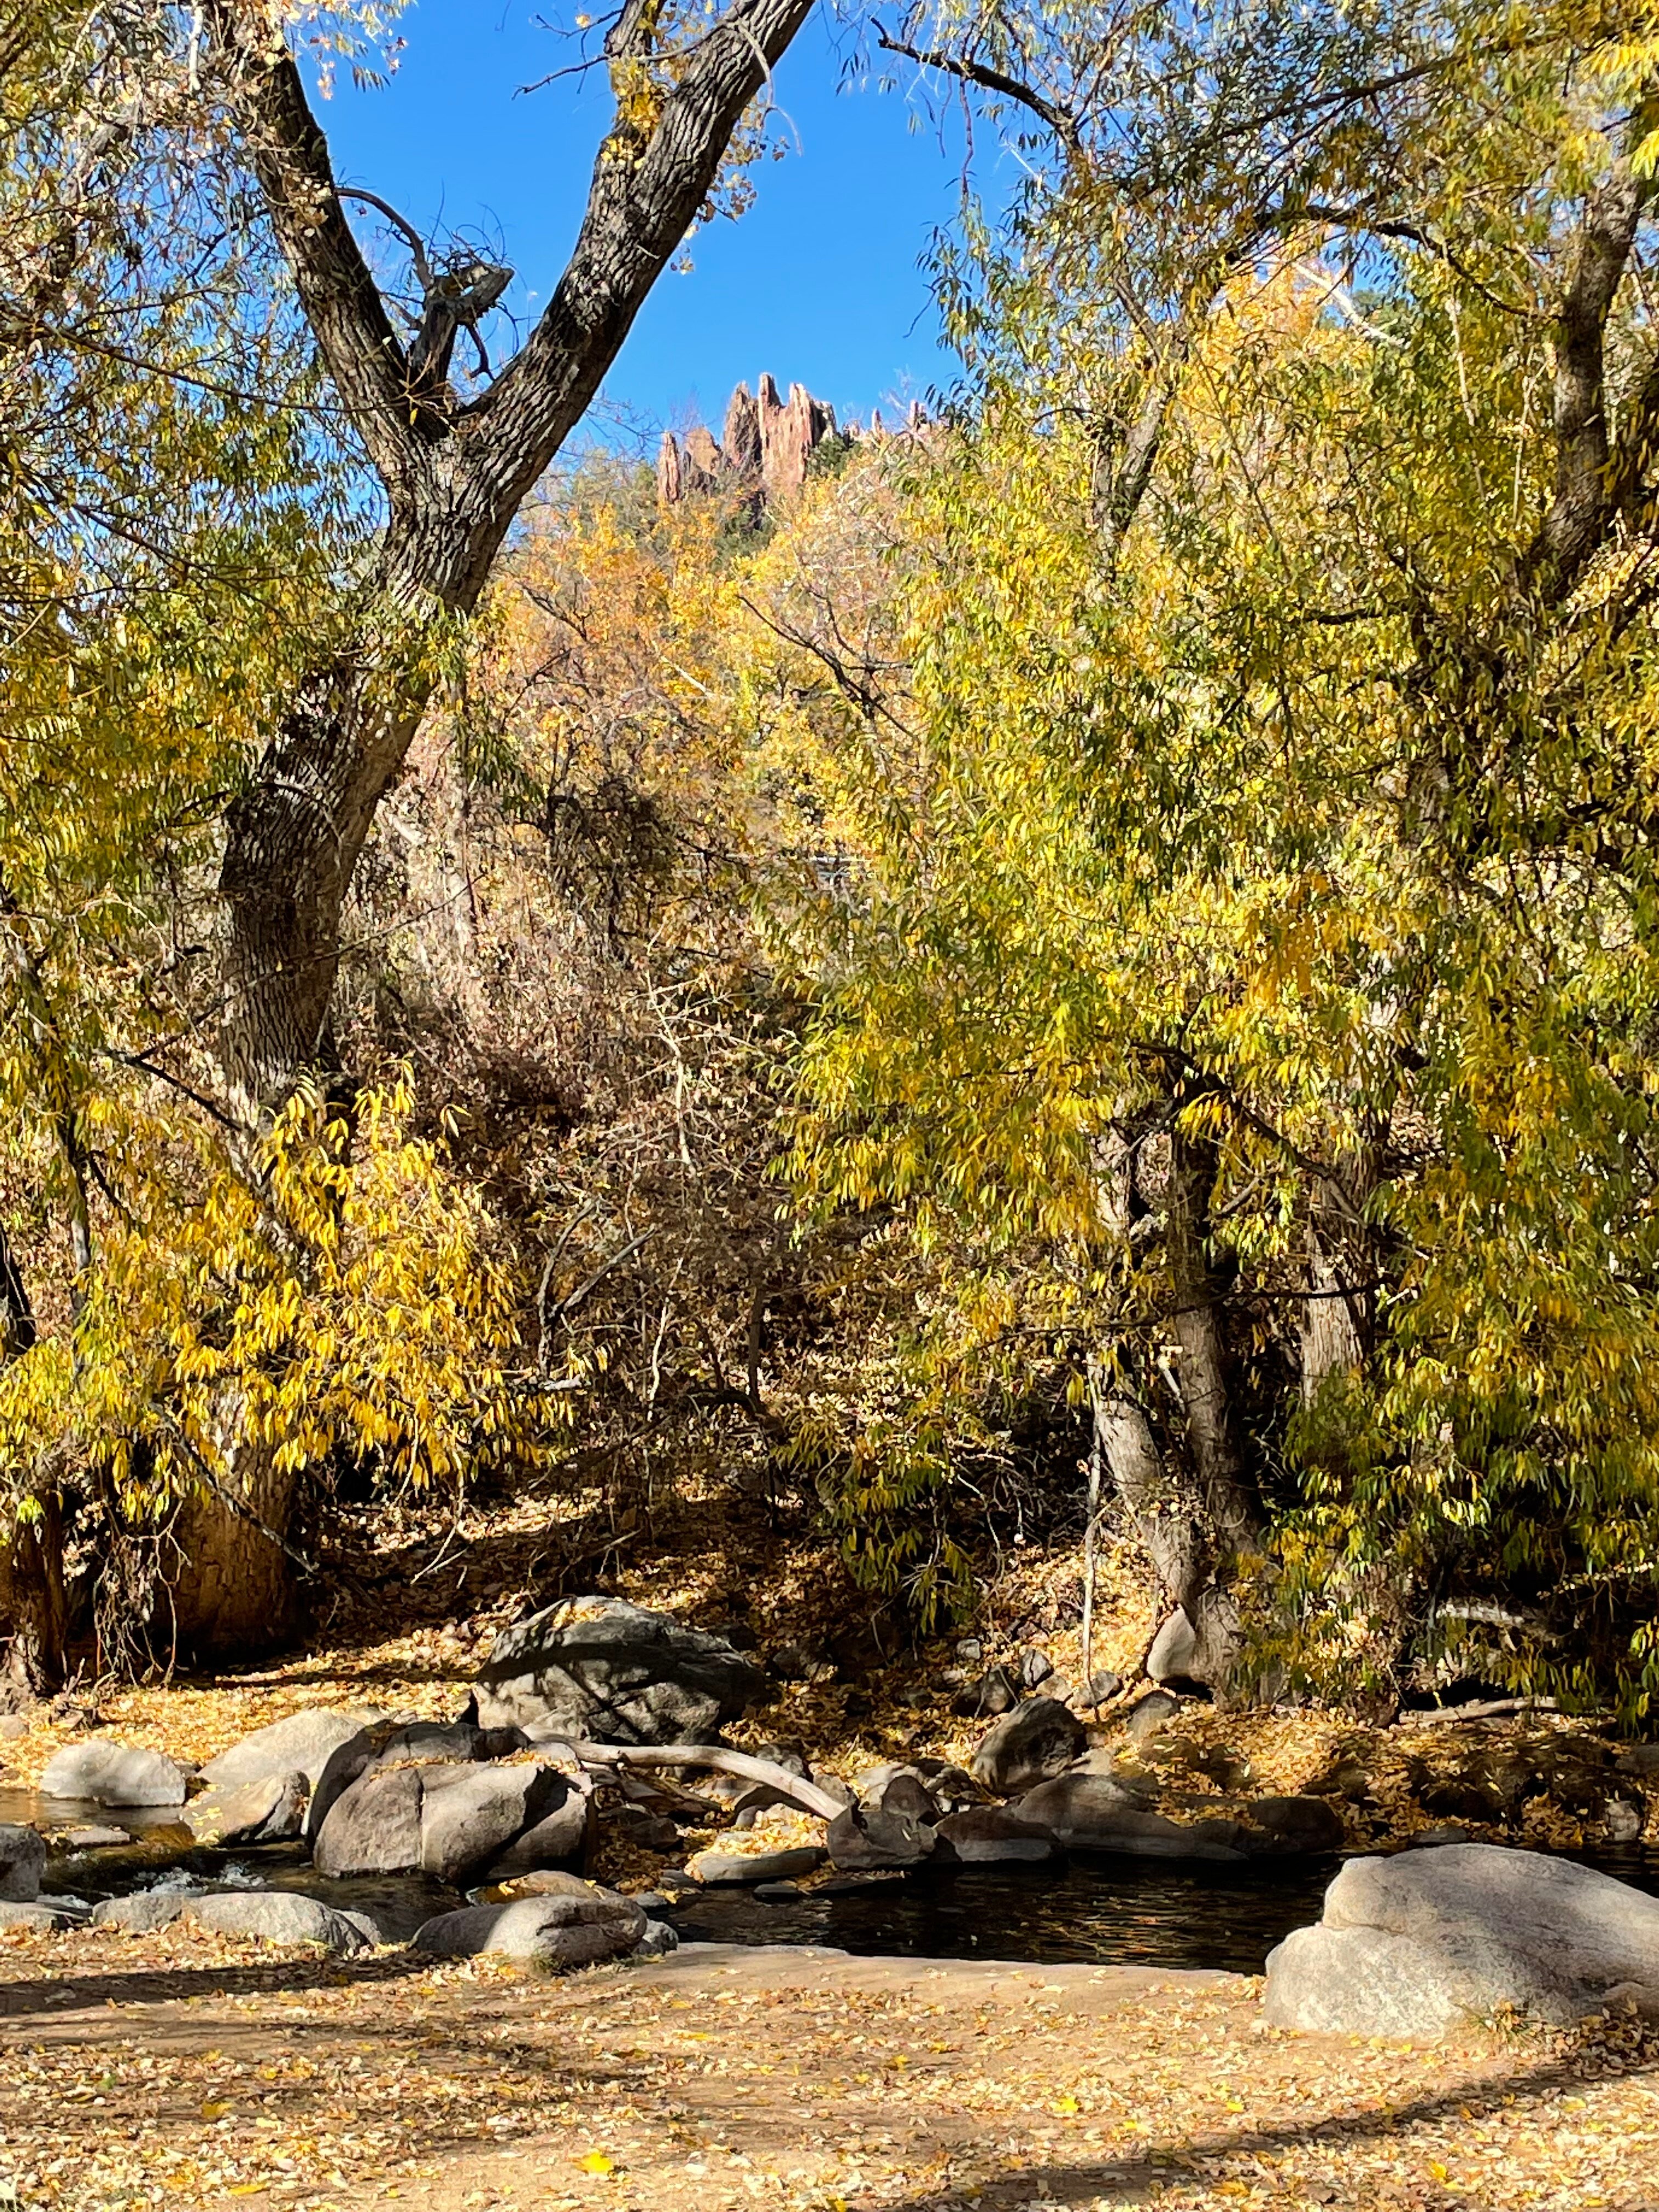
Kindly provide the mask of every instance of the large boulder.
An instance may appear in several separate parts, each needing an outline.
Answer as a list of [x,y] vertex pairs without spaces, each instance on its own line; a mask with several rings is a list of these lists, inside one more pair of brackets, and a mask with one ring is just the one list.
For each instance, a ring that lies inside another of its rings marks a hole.
[[428,1875],[460,1886],[487,1872],[500,1877],[581,1852],[586,1836],[586,1799],[557,1768],[532,1764],[487,1765],[434,1768],[423,1778],[421,1817],[421,1866]]
[[319,1873],[333,1877],[373,1873],[415,1871],[421,1866],[421,1814],[423,1792],[421,1771],[412,1768],[395,1768],[365,1775],[352,1783],[336,1800],[313,1838],[313,1857]]
[[32,1933],[49,1933],[60,1930],[70,1925],[70,1915],[53,1905],[39,1902],[0,1902],[0,1930],[21,1930]]
[[1159,1627],[1148,1650],[1145,1664],[1147,1677],[1155,1684],[1171,1682],[1185,1684],[1198,1679],[1202,1663],[1199,1637],[1184,1608],[1177,1605]]
[[1475,1843],[1348,1861],[1328,1890],[1321,1923],[1295,1931],[1269,1956],[1265,2003],[1268,2021],[1287,2028],[1366,2035],[1429,2036],[1511,2007],[1545,2022],[1565,2025],[1624,1998],[1659,2017],[1659,1899],[1580,1864],[1538,1854]]
[[212,1786],[189,1802],[182,1816],[199,1844],[216,1847],[288,1841],[301,1834],[310,1786],[303,1771],[267,1774],[242,1783]]
[[645,1935],[647,1917],[634,1900],[596,1886],[585,1896],[565,1894],[529,1897],[503,1905],[477,1906],[445,1914],[424,1923],[413,1939],[414,1949],[439,1956],[501,1955],[544,1972],[592,1964],[633,1952]]
[[497,1640],[472,1692],[475,1717],[485,1726],[535,1726],[541,1735],[554,1729],[578,1739],[634,1745],[710,1741],[722,1722],[737,1719],[766,1686],[763,1669],[723,1639],[621,1600],[587,1595],[555,1604],[505,1632]]
[[313,1860],[320,1872],[331,1876],[421,1871],[462,1886],[487,1874],[502,1879],[557,1857],[579,1856],[586,1839],[586,1796],[555,1766],[535,1763],[437,1764],[374,1767],[347,1788],[335,1802],[313,1838]]
[[493,1760],[528,1747],[528,1739],[515,1729],[490,1730],[467,1721],[380,1720],[368,1723],[337,1745],[314,1783],[304,1832],[312,1839],[319,1834],[335,1803],[351,1786],[369,1773],[387,1767]]
[[825,1839],[832,1864],[845,1872],[908,1868],[921,1864],[935,1850],[936,1832],[933,1826],[898,1814],[870,1809],[856,1803],[842,1811],[829,1826]]
[[245,1890],[212,1893],[187,1900],[182,1917],[206,1930],[230,1937],[253,1938],[282,1944],[316,1944],[334,1954],[349,1954],[369,1948],[373,1940],[357,1919],[311,1897],[294,1892]]
[[972,1761],[972,1776],[994,1795],[1010,1796],[1063,1772],[1088,1751],[1086,1730],[1069,1708],[1055,1698],[1038,1697],[1026,1699],[995,1723],[983,1739]]
[[108,1738],[94,1738],[61,1748],[48,1763],[41,1777],[40,1790],[47,1796],[133,1808],[164,1808],[182,1805],[185,1800],[187,1769],[158,1752],[124,1746]]
[[1018,1820],[1049,1833],[1068,1848],[1157,1856],[1239,1863],[1249,1856],[1247,1839],[1236,1821],[1208,1819],[1184,1824],[1150,1808],[1144,1796],[1105,1773],[1079,1769],[1042,1783],[1025,1793],[1012,1808]]
[[32,1903],[39,1897],[46,1855],[46,1841],[35,1829],[24,1824],[0,1823],[0,1902]]
[[1059,1857],[1059,1847],[1049,1832],[1021,1820],[1001,1807],[976,1806],[947,1816],[938,1824],[935,1863],[974,1865],[1046,1864]]
[[384,1717],[373,1708],[340,1709],[321,1707],[305,1710],[255,1731],[205,1764],[200,1771],[200,1780],[213,1789],[232,1789],[295,1773],[302,1774],[313,1790],[333,1753]]

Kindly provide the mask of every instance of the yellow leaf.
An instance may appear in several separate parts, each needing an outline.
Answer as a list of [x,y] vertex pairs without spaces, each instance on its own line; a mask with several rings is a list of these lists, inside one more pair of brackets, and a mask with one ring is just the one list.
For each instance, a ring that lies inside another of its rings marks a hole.
[[595,2150],[588,2153],[580,2160],[581,2170],[597,2176],[609,2176],[617,2170],[612,2160],[605,2153]]
[[1066,2094],[1055,2100],[1050,2108],[1054,2114],[1060,2116],[1073,2116],[1078,2114],[1080,2109],[1078,2100],[1074,2096]]
[[206,2101],[200,2107],[201,2117],[204,2120],[213,2121],[224,2117],[230,2108],[223,2102]]

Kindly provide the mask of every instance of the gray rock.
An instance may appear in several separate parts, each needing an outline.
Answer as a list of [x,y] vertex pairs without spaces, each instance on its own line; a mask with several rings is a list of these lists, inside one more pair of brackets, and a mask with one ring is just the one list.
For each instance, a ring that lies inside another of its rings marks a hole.
[[74,1852],[125,1846],[131,1840],[129,1832],[121,1828],[98,1826],[78,1827],[66,1832],[61,1838],[63,1844]]
[[319,1707],[296,1713],[255,1731],[209,1762],[200,1771],[201,1779],[212,1789],[231,1789],[298,1772],[305,1777],[310,1789],[314,1790],[333,1753],[384,1717],[373,1708],[342,1709]]
[[766,1881],[756,1887],[752,1893],[757,1900],[767,1904],[787,1905],[798,1902],[805,1893],[799,1884],[791,1881]]
[[1050,1698],[1036,1698],[1026,1700],[996,1723],[983,1739],[972,1761],[972,1776],[996,1796],[1012,1795],[1063,1772],[1088,1750],[1088,1740],[1082,1724],[1066,1705]]
[[1200,1660],[1199,1640],[1185,1609],[1178,1605],[1159,1626],[1146,1656],[1146,1672],[1153,1683],[1193,1680]]
[[550,1788],[542,1817],[511,1842],[482,1877],[487,1881],[500,1881],[558,1867],[566,1862],[574,1868],[586,1863],[592,1839],[594,1801],[592,1789],[561,1772],[564,1792],[562,1797]]
[[1407,1847],[1413,1849],[1429,1849],[1469,1843],[1472,1839],[1468,1829],[1454,1823],[1438,1823],[1416,1831],[1407,1838]]
[[1645,1743],[1626,1746],[1621,1750],[1616,1763],[1619,1773],[1637,1777],[1650,1776],[1659,1777],[1659,1743]]
[[1022,1661],[1020,1672],[1023,1686],[1028,1691],[1033,1691],[1053,1677],[1054,1671],[1052,1662],[1043,1652],[1031,1649],[1025,1653]]
[[1638,1806],[1621,1797],[1613,1797],[1607,1802],[1602,1818],[1602,1834],[1611,1844],[1626,1844],[1639,1840],[1644,1826],[1644,1814]]
[[721,1722],[738,1718],[766,1687],[763,1670],[724,1640],[621,1600],[591,1596],[562,1601],[514,1626],[499,1638],[474,1688],[474,1703],[478,1721],[488,1726],[550,1724],[580,1738],[632,1745],[710,1741]]
[[70,1916],[54,1906],[41,1902],[0,1902],[0,1929],[21,1929],[40,1933],[47,1933],[63,1929],[70,1924]]
[[856,1804],[839,1814],[829,1826],[826,1839],[830,1860],[839,1869],[852,1871],[915,1866],[929,1856],[935,1848],[935,1829],[896,1814],[869,1811]]
[[1049,1833],[1066,1847],[1130,1855],[1238,1863],[1250,1856],[1249,1834],[1237,1821],[1208,1819],[1183,1824],[1146,1807],[1139,1796],[1109,1775],[1085,1771],[1069,1772],[1028,1790],[1011,1809],[1018,1820]]
[[944,1816],[941,1806],[915,1771],[902,1768],[888,1774],[862,1794],[860,1801],[866,1811],[894,1814],[930,1826],[935,1824]]
[[825,1851],[815,1845],[748,1856],[709,1850],[695,1856],[689,1870],[707,1887],[752,1887],[759,1884],[787,1880],[815,1871],[823,1862]]
[[629,1956],[638,1959],[659,1957],[678,1950],[680,1940],[677,1931],[666,1923],[647,1917],[643,1935]]
[[22,1824],[0,1823],[0,1902],[29,1903],[38,1899],[46,1856],[46,1841],[33,1827]]
[[191,1900],[190,1893],[173,1890],[140,1891],[105,1899],[94,1908],[91,1917],[92,1925],[121,1928],[130,1933],[150,1933],[172,1924],[180,1917]]
[[234,1938],[253,1938],[281,1944],[315,1944],[335,1954],[351,1954],[369,1947],[375,1939],[344,1914],[313,1898],[295,1892],[240,1890],[212,1893],[187,1899],[183,1917],[208,1931]]
[[1318,1856],[1338,1852],[1346,1838],[1341,1816],[1324,1800],[1313,1796],[1280,1796],[1244,1800],[1234,1807],[1239,1822],[1249,1833],[1249,1848],[1254,1856]]
[[96,1738],[60,1749],[46,1765],[40,1788],[46,1796],[88,1801],[106,1805],[150,1808],[183,1805],[186,1792],[186,1770],[160,1753],[118,1744],[108,1738]]
[[1024,1820],[1002,1808],[980,1806],[947,1816],[938,1825],[935,1863],[956,1862],[964,1865],[1042,1864],[1054,1861],[1060,1854],[1055,1839],[1048,1831]]
[[1296,1931],[1268,1957],[1266,2002],[1268,2021],[1289,2028],[1366,2035],[1430,2035],[1510,2007],[1547,2023],[1566,2025],[1610,2002],[1631,1998],[1644,2011],[1659,2016],[1659,1901],[1594,1869],[1544,1855],[1476,1844],[1348,1861],[1328,1888],[1322,1923]]
[[969,1637],[959,1640],[954,1647],[955,1656],[964,1663],[972,1664],[980,1662],[983,1656],[983,1645],[980,1638]]
[[416,1870],[422,1865],[421,1814],[423,1792],[421,1773],[416,1769],[395,1768],[363,1775],[342,1791],[314,1835],[312,1856],[319,1872],[329,1876]]
[[[597,1886],[568,1869],[539,1869],[514,1878],[500,1886],[509,1890],[513,1900],[527,1897],[562,1896],[584,1898],[592,1895]],[[636,1899],[644,1911],[652,1910],[643,1896]]]
[[479,1871],[505,1869],[516,1874],[582,1848],[586,1834],[586,1801],[556,1767],[526,1763],[467,1766],[438,1765],[421,1771],[421,1865],[427,1873],[463,1887]]
[[273,1773],[243,1783],[213,1786],[186,1803],[183,1818],[198,1843],[210,1846],[278,1842],[297,1838],[302,1832],[310,1786],[306,1776],[298,1771],[284,1774]]
[[634,1900],[596,1887],[586,1896],[532,1897],[501,1905],[473,1907],[437,1917],[423,1924],[414,1937],[413,1948],[439,1956],[502,1955],[543,1971],[592,1964],[634,1951],[644,1936],[647,1917]]
[[1124,1725],[1132,1740],[1139,1742],[1145,1741],[1162,1729],[1180,1711],[1180,1699],[1163,1689],[1152,1689],[1139,1698],[1124,1717]]
[[352,1735],[340,1741],[328,1756],[313,1784],[303,1832],[309,1842],[316,1838],[337,1800],[371,1768],[381,1747],[394,1731],[392,1723],[380,1722],[365,1724]]
[[952,1710],[965,1717],[988,1717],[1008,1713],[1019,1701],[1020,1687],[1006,1668],[1000,1666],[989,1669],[979,1680],[969,1685],[953,1699]]
[[313,1841],[313,1859],[319,1871],[331,1876],[422,1870],[460,1886],[483,1875],[500,1881],[582,1850],[587,1834],[587,1800],[558,1768],[540,1763],[373,1765],[337,1799]]
[[1122,1686],[1121,1677],[1111,1669],[1103,1669],[1091,1674],[1080,1694],[1081,1702],[1091,1708],[1104,1704],[1118,1694]]

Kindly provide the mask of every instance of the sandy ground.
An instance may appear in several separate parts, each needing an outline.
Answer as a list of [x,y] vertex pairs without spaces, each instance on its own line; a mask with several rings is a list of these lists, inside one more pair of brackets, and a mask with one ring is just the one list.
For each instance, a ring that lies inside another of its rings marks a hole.
[[342,2211],[391,2200],[417,2212],[491,2208],[711,2212],[756,2204],[807,2212],[900,2212],[1153,2204],[1183,2212],[1242,2205],[1422,2212],[1659,2211],[1659,2044],[1616,2023],[1565,2039],[1485,2034],[1427,2047],[1284,2036],[1261,2025],[1254,1983],[1223,1975],[851,1958],[836,1952],[690,1947],[667,1960],[538,1983],[479,1962],[431,1969],[399,1954],[343,1964],[245,1945],[204,1954],[202,1937],[97,1934],[5,1937],[0,1954],[0,2202],[107,2212],[156,2205]]

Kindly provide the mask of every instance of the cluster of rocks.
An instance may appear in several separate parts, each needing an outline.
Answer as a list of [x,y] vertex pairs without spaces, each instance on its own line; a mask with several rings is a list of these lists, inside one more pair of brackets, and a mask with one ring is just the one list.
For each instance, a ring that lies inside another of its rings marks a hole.
[[[792,384],[786,401],[770,374],[763,374],[752,396],[744,382],[736,386],[727,407],[720,441],[702,424],[690,429],[682,442],[671,430],[664,433],[656,465],[659,502],[671,507],[690,496],[723,489],[738,493],[756,514],[795,496],[805,483],[812,457],[827,441],[887,434],[878,412],[874,412],[867,432],[855,422],[838,433],[834,408],[817,399],[799,382]],[[913,403],[906,417],[905,432],[915,434],[926,421],[919,403]]]

